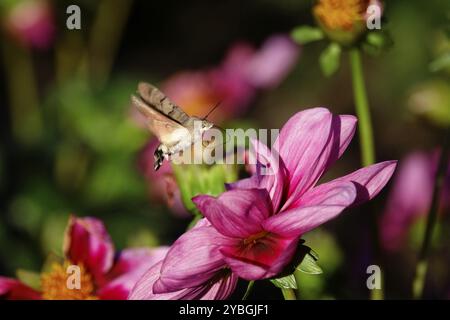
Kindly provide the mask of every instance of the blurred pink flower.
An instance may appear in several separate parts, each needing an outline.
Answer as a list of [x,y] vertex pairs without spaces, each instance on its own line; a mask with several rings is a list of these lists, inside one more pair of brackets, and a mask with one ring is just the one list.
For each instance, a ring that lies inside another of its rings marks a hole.
[[[434,181],[437,168],[438,157],[438,153],[428,153],[419,151],[409,154],[406,158],[400,162],[400,166],[393,183],[392,190],[387,201],[387,205],[380,222],[381,237],[383,246],[387,251],[396,251],[402,248],[410,226],[420,218],[426,216],[430,207],[431,203]],[[447,174],[446,181],[444,187],[443,200],[440,205],[445,208],[450,208],[450,169]]]
[[[160,262],[150,268],[136,284],[131,293],[128,299],[133,300],[192,300],[196,299],[209,300],[222,300],[228,298],[233,292],[236,286],[238,278],[226,265],[222,255],[218,250],[218,244],[225,238],[219,234],[215,230],[206,219],[202,219],[191,230],[180,237],[173,245],[174,250],[169,254]],[[177,266],[172,271],[174,274],[189,275],[187,279],[184,278],[179,281],[175,278],[170,282],[170,289],[160,283],[161,273],[169,267]],[[189,259],[189,263],[185,264],[185,259]],[[189,241],[184,239],[189,236]]]
[[55,33],[55,21],[52,8],[49,2],[45,0],[21,0],[9,9],[3,23],[8,32],[23,45],[40,49],[45,49],[51,46]]
[[[316,185],[318,181],[327,170],[343,153],[352,139],[356,125],[356,118],[348,115],[336,116],[324,108],[314,108],[297,113],[285,124],[271,151],[256,139],[253,143],[258,161],[257,172],[251,177],[229,185],[228,190],[217,197],[202,195],[193,198],[194,202],[210,224],[199,236],[200,230],[191,230],[184,234],[170,249],[162,264],[159,277],[152,289],[159,293],[170,292],[202,283],[214,273],[228,267],[238,276],[248,280],[261,279],[276,276],[290,262],[301,236],[305,233],[338,216],[345,208],[365,202],[377,195],[389,180],[396,166],[396,161],[387,161],[372,165],[326,183]],[[263,175],[261,170],[272,170],[273,174]]]
[[[299,48],[294,44],[290,38],[286,36],[278,35],[270,38],[265,42],[260,50],[254,54],[252,58],[248,60],[248,65],[244,67],[246,79],[254,88],[272,88],[277,86],[289,73],[297,61],[299,52]],[[243,61],[241,66],[241,68],[245,65],[245,61]]]
[[[162,260],[168,249],[164,247],[153,249],[140,248],[134,249],[126,249],[120,252],[115,256],[114,247],[108,234],[103,224],[100,220],[91,217],[79,218],[71,217],[66,231],[64,247],[65,261],[62,265],[54,263],[51,270],[41,273],[41,287],[40,291],[35,290],[15,279],[0,277],[0,296],[9,299],[54,299],[58,300],[75,299],[100,299],[104,300],[119,299],[126,299],[131,289],[148,268]],[[77,265],[81,270],[81,290],[75,290],[67,288],[67,270],[68,265]]]
[[231,48],[220,66],[204,71],[186,71],[178,73],[166,80],[162,88],[166,95],[191,115],[204,116],[216,103],[221,102],[221,106],[211,116],[211,121],[218,123],[242,114],[258,89],[265,89],[272,88],[280,83],[294,66],[298,58],[299,48],[292,42],[288,36],[278,35],[269,38],[258,51],[246,43],[238,43]]
[[41,293],[37,291],[15,279],[9,278],[4,277],[0,276],[0,298],[5,298],[11,300],[41,300]]

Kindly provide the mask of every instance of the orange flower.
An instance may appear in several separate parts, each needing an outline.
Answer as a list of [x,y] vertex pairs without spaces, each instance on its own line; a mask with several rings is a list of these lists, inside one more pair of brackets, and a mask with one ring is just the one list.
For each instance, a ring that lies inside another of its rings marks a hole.
[[382,7],[380,1],[376,0],[319,0],[313,9],[313,13],[319,25],[328,37],[332,40],[344,45],[350,45],[368,30],[366,24],[366,22],[369,17],[370,10],[368,10],[369,6],[374,5],[378,6],[381,15]]
[[350,31],[354,29],[356,24],[365,21],[365,13],[370,1],[368,0],[320,0],[313,10],[315,15],[324,26],[332,30],[337,30],[337,29]]

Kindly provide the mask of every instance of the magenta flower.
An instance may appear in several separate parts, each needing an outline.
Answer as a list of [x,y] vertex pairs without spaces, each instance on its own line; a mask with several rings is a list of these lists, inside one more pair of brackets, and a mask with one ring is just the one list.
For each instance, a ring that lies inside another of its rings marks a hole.
[[[430,207],[439,153],[414,152],[406,157],[401,163],[398,173],[394,180],[392,190],[388,199],[386,209],[380,221],[380,227],[382,243],[384,248],[389,251],[397,251],[403,246],[405,238],[411,225],[420,218],[426,216]],[[450,208],[450,168],[444,184],[442,201],[440,205],[443,209]]]
[[[170,249],[162,265],[159,278],[153,286],[153,291],[159,293],[182,289],[203,282],[215,272],[229,268],[238,276],[248,280],[254,280],[272,277],[280,273],[291,260],[301,236],[340,214],[345,208],[365,202],[376,196],[389,180],[396,166],[396,161],[387,161],[363,168],[343,177],[318,185],[318,181],[327,170],[342,154],[350,142],[355,131],[356,118],[348,115],[337,116],[332,114],[325,108],[314,108],[297,113],[283,127],[272,151],[260,142],[254,141],[258,161],[257,172],[251,177],[227,186],[229,190],[216,197],[201,195],[192,199],[211,225],[202,231],[192,230],[184,234]],[[272,171],[272,175],[261,175],[263,169]]]
[[[163,247],[155,249],[127,249],[120,252],[115,256],[114,247],[108,234],[103,224],[100,220],[91,217],[81,218],[71,217],[66,231],[64,248],[65,258],[64,262],[52,264],[51,270],[41,273],[40,290],[35,290],[15,279],[0,277],[0,296],[9,299],[36,299],[67,300],[100,299],[104,300],[117,299],[126,299],[130,291],[137,281],[149,267],[158,262],[165,256],[167,249]],[[67,269],[68,265],[77,265],[81,271],[81,285],[79,290],[67,288]]]
[[[216,231],[205,219],[201,219],[191,230],[180,237],[173,245],[168,255],[160,262],[150,268],[136,284],[131,293],[128,299],[133,300],[192,300],[196,299],[209,300],[220,300],[228,298],[232,293],[236,286],[238,278],[227,266],[221,253],[219,252],[217,244],[221,243],[225,238],[216,232]],[[168,268],[174,277],[170,280],[170,289],[160,283],[161,272],[167,272]],[[177,275],[181,276],[180,280],[177,280]]]

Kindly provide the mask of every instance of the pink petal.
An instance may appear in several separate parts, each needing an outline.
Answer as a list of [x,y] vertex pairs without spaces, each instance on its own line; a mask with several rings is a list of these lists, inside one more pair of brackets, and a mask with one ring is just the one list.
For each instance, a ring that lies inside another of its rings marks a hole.
[[167,253],[169,248],[167,247],[161,247],[153,249],[144,248],[134,249],[127,249],[122,251],[112,269],[107,276],[107,281],[106,285],[99,289],[97,293],[101,300],[122,300],[127,298],[131,290],[137,282],[148,269],[157,263],[163,260]]
[[255,174],[251,176],[252,177],[242,179],[232,183],[226,183],[225,186],[228,191],[236,189],[260,189],[260,177],[256,174]]
[[340,121],[337,122],[340,127],[339,133],[340,131],[339,139],[340,140],[335,143],[339,146],[339,151],[338,158],[340,158],[347,148],[353,138],[354,135],[356,130],[357,119],[355,116],[349,115],[341,115],[337,116],[339,117]]
[[185,288],[198,286],[212,278],[217,272],[225,267],[223,256],[219,251],[219,247],[230,242],[230,240],[219,233],[211,226],[203,226],[194,228],[183,234],[171,247],[162,265],[160,279],[154,284],[153,291],[156,293],[161,293],[177,291]]
[[41,296],[39,292],[26,285],[15,279],[0,276],[0,299],[15,300],[41,300]]
[[342,182],[333,181],[328,183],[322,184],[314,188],[306,193],[298,207],[289,210],[273,216],[263,223],[264,228],[269,231],[286,236],[297,237],[317,227],[340,214],[343,210],[354,202],[356,195],[356,186],[351,182],[340,181]]
[[268,191],[271,199],[274,212],[277,211],[284,193],[284,188],[287,181],[287,172],[283,161],[275,149],[271,150],[263,143],[253,138],[252,143],[252,151],[256,152],[257,168],[256,176],[258,177],[259,183],[258,188],[263,188]]
[[184,289],[177,291],[166,293],[154,294],[153,289],[154,283],[159,279],[161,267],[163,262],[161,261],[148,270],[136,283],[127,299],[130,300],[175,300],[184,297],[189,289]]
[[288,238],[273,233],[269,233],[262,238],[257,240],[254,244],[246,244],[241,243],[237,245],[224,247],[220,250],[225,255],[225,260],[230,267],[238,276],[247,280],[255,280],[269,278],[279,273],[285,265],[289,263],[295,250],[298,239],[292,237]]
[[73,264],[82,263],[96,279],[98,285],[101,285],[104,280],[103,277],[111,268],[113,264],[114,252],[114,247],[103,223],[98,219],[90,217],[81,218],[71,217],[66,231],[64,247],[65,254]]
[[324,172],[330,162],[330,158],[337,158],[339,151],[339,145],[334,144],[337,136],[340,136],[340,118],[333,116],[326,108],[314,108],[299,112],[289,119],[282,129],[275,143],[274,148],[281,156],[288,171],[290,180],[287,200],[282,210],[287,209],[291,203],[299,198],[303,193],[312,188]]
[[209,290],[203,295],[202,300],[224,300],[228,298],[234,291],[236,287],[238,280],[238,276],[232,272],[228,272],[228,275],[220,277],[218,281],[214,282],[212,286],[210,286]]
[[218,198],[206,195],[195,196],[192,200],[202,213],[217,230],[224,235],[232,237],[243,238],[255,233],[262,231],[261,222],[269,216],[273,210],[267,190],[263,189],[249,189],[247,190],[233,190],[224,192]]
[[237,284],[238,277],[229,270],[228,269],[224,269],[208,282],[200,286],[192,288],[185,289],[182,296],[177,297],[177,299],[188,300],[224,300],[228,298],[233,292]]
[[128,298],[130,300],[185,300],[192,299],[213,300],[226,299],[235,289],[237,282],[237,276],[226,271],[223,276],[219,276],[213,280],[196,287],[186,288],[173,292],[157,294],[153,292],[154,283],[159,279],[162,262],[159,262],[146,272],[142,278],[136,284]]
[[357,205],[372,199],[383,189],[391,177],[397,165],[397,161],[385,161],[362,168],[352,173],[334,180],[332,180],[337,182],[346,181],[350,181],[356,184],[357,196],[353,205]]
[[[281,140],[277,140],[271,152],[263,143],[256,140],[252,140],[253,150],[256,150],[256,157],[258,164],[264,167],[268,165],[272,168],[272,175],[263,175],[256,173],[252,177],[235,182],[227,185],[227,190],[238,189],[263,188],[269,191],[272,200],[274,211],[278,211],[278,207],[284,193],[284,187],[290,183],[286,181],[288,175],[283,160],[278,154],[276,150],[280,148],[278,144]],[[333,141],[331,144],[335,151],[331,152],[325,166],[324,170],[332,165],[343,153],[351,141],[355,132],[357,119],[353,116],[347,115],[333,117],[333,125],[337,134],[333,134]],[[302,191],[296,191],[287,202],[292,206],[292,201],[297,201]],[[257,168],[261,169],[259,165]],[[283,207],[286,209],[287,205]],[[293,182],[291,181],[291,187]]]

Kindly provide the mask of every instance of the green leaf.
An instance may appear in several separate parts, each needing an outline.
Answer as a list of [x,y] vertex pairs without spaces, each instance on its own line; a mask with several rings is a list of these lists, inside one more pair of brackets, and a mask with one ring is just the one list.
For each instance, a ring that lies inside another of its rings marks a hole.
[[377,48],[386,48],[392,45],[393,41],[389,33],[385,32],[369,32],[367,36],[367,42],[371,45]]
[[297,289],[297,286],[296,281],[293,274],[289,274],[291,275],[269,280],[277,287],[283,289]]
[[321,29],[309,26],[300,26],[292,30],[291,35],[292,39],[299,44],[305,44],[323,39],[324,35]]
[[237,167],[233,165],[217,164],[212,166],[194,165],[177,165],[173,164],[172,167],[180,192],[182,201],[185,208],[195,216],[200,214],[191,199],[195,196],[201,194],[206,194],[216,196],[225,191],[225,184],[237,180]]
[[338,69],[340,65],[340,62],[341,48],[338,44],[333,42],[322,52],[319,58],[319,63],[322,71],[325,76],[328,77],[334,74]]
[[392,38],[390,34],[386,31],[374,31],[368,33],[362,45],[365,52],[372,55],[379,55],[382,51],[392,47],[393,43],[394,43]]
[[17,278],[23,283],[29,286],[34,289],[39,290],[40,288],[40,274],[36,272],[22,269],[17,269],[16,274]]
[[315,275],[323,273],[322,269],[320,267],[316,262],[319,258],[317,253],[307,246],[303,245],[299,245],[293,258],[292,261],[282,274],[278,278],[270,279],[271,282],[277,287],[283,289],[298,289],[297,284],[294,273],[298,271],[309,274]]
[[318,256],[314,251],[311,250],[307,253],[306,253],[303,259],[300,264],[296,267],[296,269],[304,273],[311,274],[319,274],[323,273],[323,272],[319,265],[317,264]]

